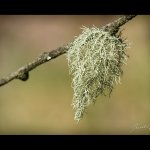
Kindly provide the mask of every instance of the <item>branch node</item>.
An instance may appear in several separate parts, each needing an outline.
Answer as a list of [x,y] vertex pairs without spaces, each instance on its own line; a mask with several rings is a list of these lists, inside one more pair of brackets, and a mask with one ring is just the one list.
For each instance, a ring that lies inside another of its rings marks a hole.
[[17,76],[16,79],[19,79],[23,81],[27,81],[29,78],[29,73],[28,72],[20,71]]

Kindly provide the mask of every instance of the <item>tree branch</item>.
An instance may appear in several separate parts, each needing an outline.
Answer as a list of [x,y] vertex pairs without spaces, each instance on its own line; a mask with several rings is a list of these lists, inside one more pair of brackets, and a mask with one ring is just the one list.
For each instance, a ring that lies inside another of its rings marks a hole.
[[110,32],[112,34],[116,34],[119,30],[120,27],[135,17],[137,15],[125,15],[120,18],[111,23],[108,24],[103,27],[104,30]]
[[38,66],[51,60],[52,59],[53,59],[59,56],[60,55],[64,54],[67,50],[67,48],[65,47],[60,47],[52,51],[48,52],[44,52],[38,57],[33,61],[30,63],[29,63],[26,65],[20,68],[16,71],[1,79],[0,80],[0,86],[2,86],[6,84],[14,79],[19,79],[23,81],[26,81],[29,77],[29,72],[34,69]]
[[[35,60],[20,68],[16,71],[6,76],[1,79],[0,80],[0,86],[2,86],[6,84],[15,79],[19,79],[23,81],[27,81],[29,77],[29,72],[42,64],[47,62],[67,52],[69,48],[69,45],[65,45],[67,46],[56,48],[58,49],[53,50],[49,52],[44,52],[38,57]],[[125,15],[111,23],[104,26],[103,29],[106,31],[110,32],[112,34],[116,34],[121,26],[123,25],[136,16],[137,15]]]

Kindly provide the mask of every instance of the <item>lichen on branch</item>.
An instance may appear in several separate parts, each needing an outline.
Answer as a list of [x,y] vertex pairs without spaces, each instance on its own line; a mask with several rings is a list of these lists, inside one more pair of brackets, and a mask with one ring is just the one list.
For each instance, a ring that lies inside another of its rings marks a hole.
[[36,59],[15,71],[0,79],[0,86],[5,85],[15,79],[18,79],[22,81],[27,81],[29,78],[29,72],[41,65],[67,52],[68,64],[69,62],[70,72],[73,77],[72,86],[74,90],[74,96],[72,105],[75,110],[75,117],[74,119],[79,121],[83,116],[84,112],[88,105],[95,102],[96,98],[99,94],[105,95],[110,94],[116,83],[118,83],[123,72],[122,69],[122,65],[127,61],[126,49],[128,45],[125,41],[124,42],[120,36],[115,34],[119,31],[119,28],[137,15],[125,15],[110,23],[105,25],[104,27],[100,28],[95,27],[89,28],[84,27],[82,34],[76,37],[74,41],[62,47],[58,47],[58,48],[48,52],[44,52],[39,56]]
[[72,81],[72,85],[74,92],[73,102],[72,104],[75,111],[75,117],[74,119],[78,121],[82,118],[87,106],[95,102],[96,98],[100,95],[106,95],[110,94],[116,83],[120,82],[120,77],[123,73],[122,69],[122,65],[125,64],[127,59],[126,50],[127,45],[125,41],[122,40],[120,36],[112,35],[108,32],[103,30],[96,27],[88,28],[84,27],[82,32],[72,43],[68,51],[67,55],[70,71],[73,77]]

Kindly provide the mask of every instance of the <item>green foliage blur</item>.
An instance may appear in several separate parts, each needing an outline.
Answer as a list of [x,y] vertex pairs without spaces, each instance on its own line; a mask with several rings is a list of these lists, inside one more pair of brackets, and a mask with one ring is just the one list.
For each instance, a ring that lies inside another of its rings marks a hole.
[[[110,97],[99,96],[95,104],[89,107],[83,119],[78,124],[74,119],[74,111],[71,106],[73,94],[73,91],[71,87],[71,78],[69,74],[68,65],[65,54],[33,70],[30,74],[29,80],[26,82],[15,80],[0,88],[0,134],[150,134],[150,69],[149,65],[150,55],[150,30],[149,26],[150,22],[150,15],[144,16],[140,15],[123,26],[122,37],[127,38],[130,44],[130,49],[127,50],[128,55],[130,56],[127,63],[124,67],[124,73],[121,79],[121,84],[115,87]],[[95,26],[100,27],[116,19],[121,16],[109,15],[87,15],[79,16],[73,15],[69,16],[61,15],[47,15],[27,16],[23,15],[17,16],[13,15],[0,16],[0,78],[14,71],[34,59],[44,51],[49,51],[73,41],[74,37],[80,35],[82,25],[89,27]]]

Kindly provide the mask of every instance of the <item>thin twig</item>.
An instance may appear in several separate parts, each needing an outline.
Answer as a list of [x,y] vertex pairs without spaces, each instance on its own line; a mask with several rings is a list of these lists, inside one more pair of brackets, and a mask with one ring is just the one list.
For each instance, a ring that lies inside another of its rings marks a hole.
[[[47,62],[67,52],[69,48],[69,45],[66,46],[58,48],[49,52],[44,52],[38,57],[35,60],[20,68],[16,71],[6,76],[1,79],[0,80],[0,86],[2,86],[6,84],[15,79],[19,79],[23,81],[27,81],[29,77],[29,72],[42,64]],[[123,25],[136,16],[137,15],[125,15],[111,23],[104,26],[103,29],[106,31],[110,32],[112,34],[116,34],[118,32],[119,28],[119,27]]]
[[67,47],[60,47],[52,51],[48,52],[44,52],[38,57],[33,61],[30,63],[29,63],[26,65],[20,68],[16,71],[12,73],[1,79],[0,80],[0,86],[2,86],[6,84],[14,79],[19,79],[23,81],[26,81],[29,77],[29,71],[33,70],[34,69],[38,66],[51,60],[52,59],[53,59],[59,56],[60,55],[64,54],[67,50]]
[[104,30],[110,32],[112,34],[116,34],[121,26],[123,25],[135,17],[137,16],[135,15],[125,15],[120,18],[116,20],[111,23],[108,24],[103,27]]

